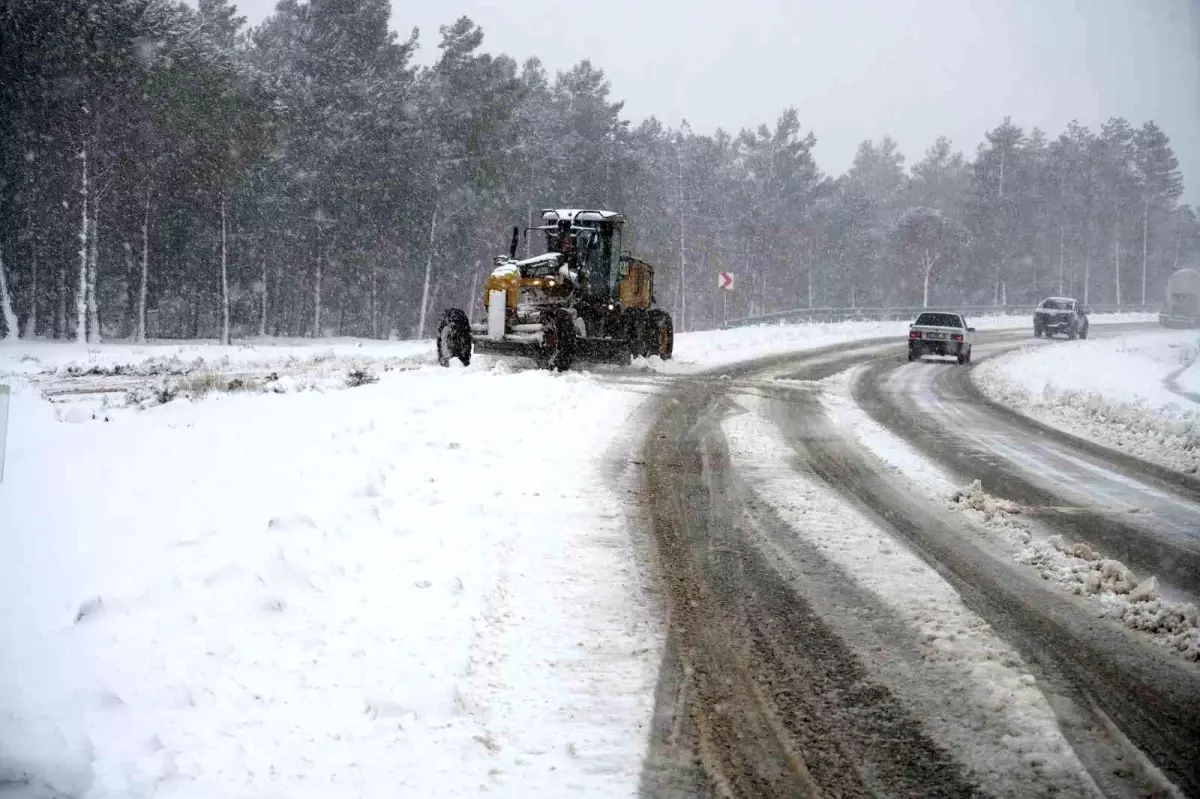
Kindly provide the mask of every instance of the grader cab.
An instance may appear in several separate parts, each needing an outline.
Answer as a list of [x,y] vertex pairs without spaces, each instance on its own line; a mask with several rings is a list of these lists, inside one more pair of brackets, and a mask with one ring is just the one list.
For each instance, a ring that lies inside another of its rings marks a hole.
[[631,358],[655,355],[668,360],[673,353],[673,328],[670,314],[655,305],[653,266],[621,251],[625,216],[609,210],[543,210],[541,226],[525,229],[525,236],[543,234],[546,252],[520,261],[516,257],[521,231],[515,227],[508,255],[494,258],[494,269],[483,287],[484,318],[473,323],[465,311],[455,308],[445,310],[440,320],[437,335],[437,359],[445,367],[454,357],[467,365],[474,351],[533,357],[542,367],[564,371],[578,360],[629,363]]

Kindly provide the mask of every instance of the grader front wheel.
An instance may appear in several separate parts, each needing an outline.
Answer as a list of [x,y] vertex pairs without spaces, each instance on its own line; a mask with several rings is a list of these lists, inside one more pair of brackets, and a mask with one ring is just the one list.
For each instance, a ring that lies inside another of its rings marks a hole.
[[444,367],[449,367],[451,359],[456,358],[465,366],[470,364],[472,352],[472,340],[470,322],[465,312],[455,307],[444,311],[438,325],[437,340],[437,356],[439,364]]
[[541,314],[542,333],[543,339],[537,358],[540,367],[552,370],[566,371],[570,368],[575,356],[577,332],[572,314],[563,308],[552,311],[546,311]]

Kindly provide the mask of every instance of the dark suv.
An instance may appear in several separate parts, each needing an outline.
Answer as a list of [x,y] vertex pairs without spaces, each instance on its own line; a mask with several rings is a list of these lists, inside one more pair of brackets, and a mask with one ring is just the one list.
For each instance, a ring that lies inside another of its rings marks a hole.
[[1057,333],[1064,333],[1068,339],[1087,339],[1089,324],[1086,309],[1073,298],[1051,297],[1042,301],[1034,312],[1033,324],[1035,337],[1051,337]]

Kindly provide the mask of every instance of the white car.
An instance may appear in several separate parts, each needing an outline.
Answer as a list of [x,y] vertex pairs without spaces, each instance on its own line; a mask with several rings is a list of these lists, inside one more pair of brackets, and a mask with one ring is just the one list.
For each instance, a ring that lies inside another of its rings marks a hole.
[[915,361],[925,355],[952,356],[957,358],[959,364],[967,364],[971,361],[972,338],[975,329],[968,326],[965,318],[960,314],[941,312],[924,312],[909,326],[908,361]]

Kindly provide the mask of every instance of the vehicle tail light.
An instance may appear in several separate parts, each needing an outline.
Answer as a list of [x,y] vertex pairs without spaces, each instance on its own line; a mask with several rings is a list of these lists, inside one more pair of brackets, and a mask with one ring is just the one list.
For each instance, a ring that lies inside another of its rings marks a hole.
[[956,342],[962,342],[964,338],[962,334],[953,334],[951,338]]
[[910,331],[910,339],[921,339],[923,334],[919,331]]

